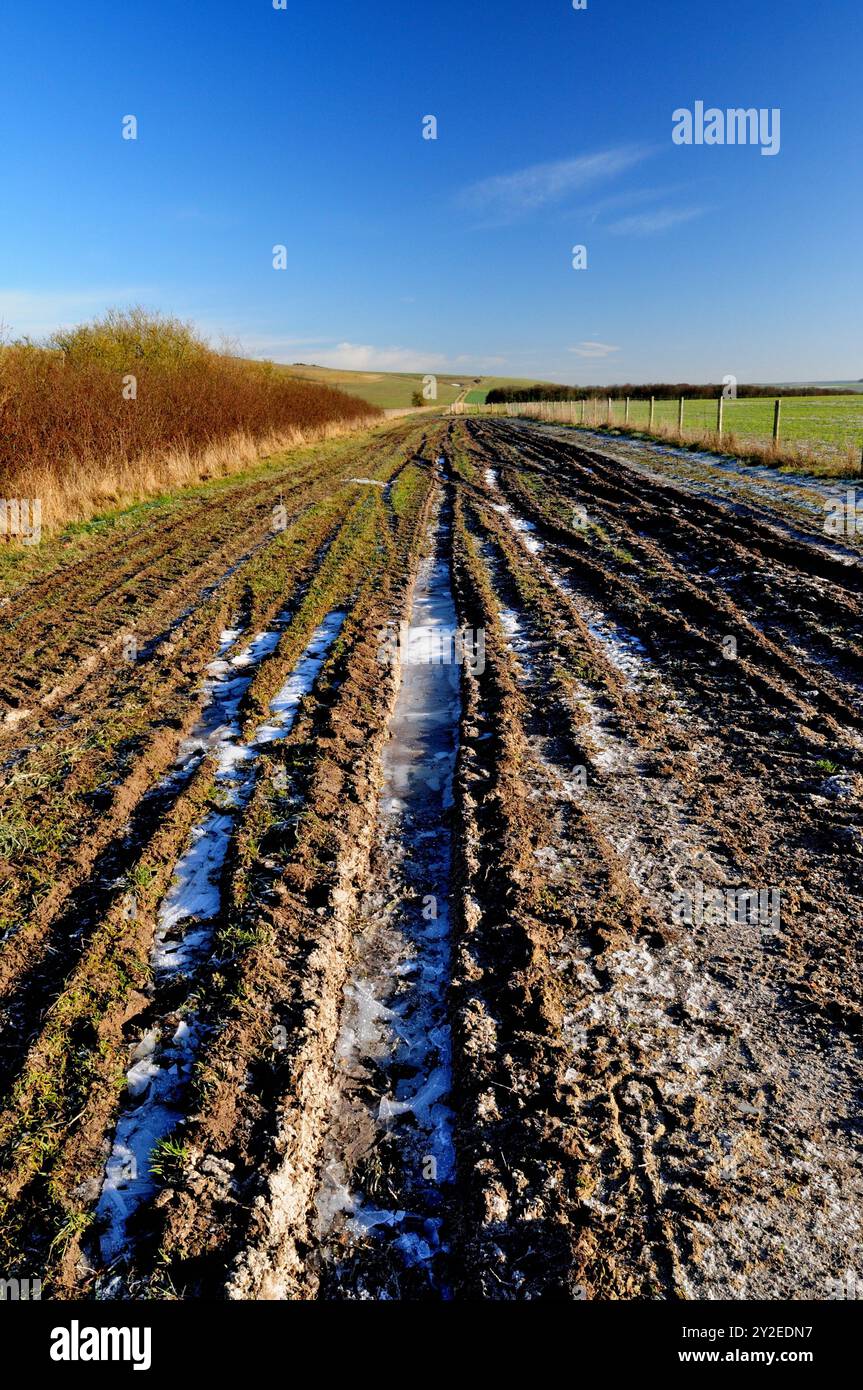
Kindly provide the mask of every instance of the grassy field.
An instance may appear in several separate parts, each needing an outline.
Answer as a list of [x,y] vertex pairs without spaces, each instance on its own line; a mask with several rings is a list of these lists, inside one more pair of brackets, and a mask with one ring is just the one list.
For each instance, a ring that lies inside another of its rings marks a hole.
[[[379,373],[342,370],[303,364],[287,365],[279,369],[296,379],[334,386],[343,391],[384,409],[391,409],[411,406],[414,393],[423,389],[423,373]],[[457,377],[436,374],[438,391],[436,401],[428,404],[446,408],[460,396],[464,388],[473,380],[469,377]]]
[[[781,408],[780,438],[785,441],[829,448],[841,448],[863,442],[863,394],[851,394],[835,397],[792,397],[784,399]],[[726,401],[724,407],[724,427],[742,439],[764,440],[773,437],[774,400],[762,398],[739,398]],[[684,427],[711,429],[716,426],[717,412],[716,402],[711,400],[686,400],[684,410]],[[656,401],[655,419],[658,424],[676,425],[678,418],[678,401]],[[630,422],[646,426],[649,414],[649,402],[633,401],[630,407]],[[613,420],[623,423],[624,404],[616,401],[613,405]]]
[[[744,457],[750,449],[758,453],[773,452],[774,458],[761,461],[811,468],[820,473],[844,476],[856,473],[863,445],[863,393],[828,396],[782,398],[779,447],[772,451],[774,398],[742,398],[724,401],[722,446]],[[649,400],[631,399],[627,418],[623,400],[612,400],[610,416],[607,398],[594,398],[583,402],[553,402],[536,406],[536,417],[577,425],[625,427],[638,431],[647,431],[650,413]],[[685,399],[682,441],[716,448],[717,403],[714,399]],[[655,400],[653,422],[654,432],[667,438],[678,436],[679,404],[678,400]],[[468,395],[465,405],[482,406]],[[488,407],[488,411],[504,411],[506,407]]]
[[[410,406],[414,392],[422,390],[424,373],[359,372],[328,368],[309,364],[294,364],[287,366],[280,366],[280,370],[296,378],[333,386],[382,408],[389,409]],[[437,400],[428,404],[446,408],[467,390],[466,400],[475,404],[484,403],[488,391],[496,387],[536,384],[534,379],[429,373],[436,376],[438,388]]]

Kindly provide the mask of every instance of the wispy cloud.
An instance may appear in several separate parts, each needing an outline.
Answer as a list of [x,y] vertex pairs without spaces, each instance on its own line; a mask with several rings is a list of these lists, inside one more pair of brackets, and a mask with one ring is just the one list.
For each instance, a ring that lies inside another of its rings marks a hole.
[[200,325],[202,332],[212,340],[227,339],[233,342],[242,355],[257,358],[265,357],[274,359],[287,358],[291,360],[296,356],[296,350],[332,344],[332,339],[324,337],[300,337],[247,333],[240,330],[232,330],[207,322]]
[[352,370],[423,372],[481,371],[505,365],[506,358],[499,355],[480,357],[469,354],[459,354],[454,357],[438,352],[425,352],[419,349],[399,346],[383,347],[342,342],[316,355],[315,360],[320,365]]
[[666,230],[677,225],[690,221],[704,214],[707,209],[700,207],[687,207],[685,208],[662,208],[630,215],[610,225],[608,230],[616,235],[649,236]]
[[398,346],[380,347],[372,345],[356,344],[345,341],[316,354],[316,362],[320,365],[352,370],[421,372],[446,369],[448,359],[441,353],[427,353],[415,348]]
[[536,164],[508,174],[496,175],[477,182],[462,191],[460,198],[461,205],[487,219],[509,221],[558,203],[598,182],[622,174],[647,158],[652,151],[645,146],[627,145],[573,158]]
[[620,347],[595,341],[583,341],[577,346],[566,349],[571,353],[583,358],[599,359],[606,358],[611,354],[620,351]]
[[100,315],[109,307],[124,306],[146,300],[152,292],[144,288],[125,286],[111,289],[83,289],[71,291],[33,291],[0,288],[0,322],[11,336],[41,338],[60,328]]
[[607,214],[650,203],[657,203],[677,196],[684,192],[692,193],[688,184],[670,184],[636,189],[628,189],[608,194],[585,205],[583,216],[593,223]]

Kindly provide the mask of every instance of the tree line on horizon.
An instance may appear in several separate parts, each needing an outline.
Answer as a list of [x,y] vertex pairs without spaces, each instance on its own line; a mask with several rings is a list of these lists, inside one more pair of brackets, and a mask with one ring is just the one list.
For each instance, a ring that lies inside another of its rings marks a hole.
[[[724,384],[663,383],[629,384],[586,387],[547,384],[537,384],[526,388],[509,386],[492,388],[486,395],[486,404],[506,404],[520,402],[559,401],[578,401],[600,397],[618,400],[630,399],[678,399],[682,396],[691,399],[715,399],[723,394]],[[835,389],[820,387],[784,387],[738,384],[735,391],[738,397],[774,398],[778,395],[785,397],[831,396],[837,394]]]

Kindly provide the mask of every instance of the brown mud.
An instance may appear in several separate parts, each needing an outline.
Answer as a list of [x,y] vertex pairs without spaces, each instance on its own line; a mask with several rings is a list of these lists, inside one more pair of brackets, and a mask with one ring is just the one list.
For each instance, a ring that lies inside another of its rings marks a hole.
[[[667,458],[654,470],[621,448],[504,420],[405,421],[381,430],[367,447],[346,443],[168,509],[23,585],[6,606],[0,903],[2,1262],[8,1274],[44,1272],[47,1296],[308,1299],[819,1299],[862,1260],[860,931],[863,926],[863,558],[764,476],[756,489]],[[161,909],[194,826],[221,807],[217,767],[208,751],[178,780],[170,774],[206,703],[205,671],[228,628],[228,657],[275,624],[279,637],[253,671],[236,718],[243,740],[259,726],[317,626],[337,609],[346,617],[286,736],[260,750],[255,788],[234,814],[207,956],[174,988],[151,965]],[[124,1245],[108,1247],[99,1202],[118,1120],[130,1112],[125,1077],[147,1033],[194,1026],[199,1046]],[[382,660],[382,634],[419,620],[435,573],[460,629],[483,634],[483,659],[417,682],[400,660]],[[454,693],[444,740],[411,738],[409,718],[431,712],[439,680]],[[144,655],[136,667],[115,657],[131,628]],[[423,935],[421,905],[432,901],[445,926]],[[270,530],[277,501],[286,529]]]

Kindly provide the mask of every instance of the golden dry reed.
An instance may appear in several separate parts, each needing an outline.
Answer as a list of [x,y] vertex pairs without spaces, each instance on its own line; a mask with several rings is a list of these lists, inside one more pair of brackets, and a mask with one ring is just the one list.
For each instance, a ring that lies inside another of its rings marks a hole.
[[41,346],[25,341],[0,348],[0,498],[40,498],[42,529],[50,531],[144,497],[245,468],[265,455],[376,423],[382,416],[374,406],[333,388],[288,377],[272,363],[253,362],[210,349],[186,324],[137,309],[109,312],[101,321],[56,334]]

